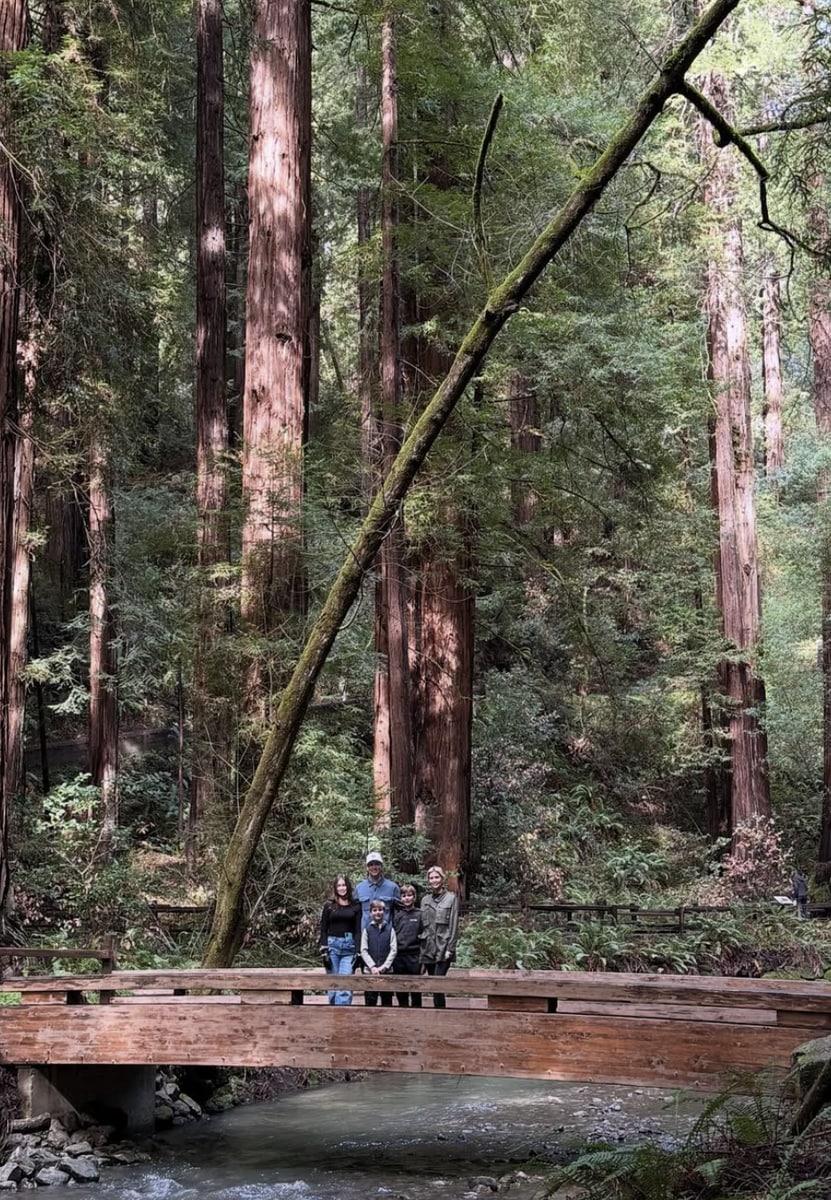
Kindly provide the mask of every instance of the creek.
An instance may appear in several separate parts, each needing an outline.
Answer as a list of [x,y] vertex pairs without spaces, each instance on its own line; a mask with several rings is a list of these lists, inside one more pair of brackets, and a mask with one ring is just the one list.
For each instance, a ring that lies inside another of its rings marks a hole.
[[541,1196],[548,1163],[563,1160],[575,1144],[588,1139],[628,1141],[650,1137],[666,1142],[683,1136],[701,1102],[647,1089],[464,1077],[376,1075],[283,1096],[277,1101],[241,1107],[204,1122],[184,1126],[158,1138],[152,1164],[105,1169],[99,1185],[73,1187],[72,1196],[101,1200],[369,1200],[453,1200],[489,1193],[487,1179],[503,1179],[499,1194],[518,1200]]

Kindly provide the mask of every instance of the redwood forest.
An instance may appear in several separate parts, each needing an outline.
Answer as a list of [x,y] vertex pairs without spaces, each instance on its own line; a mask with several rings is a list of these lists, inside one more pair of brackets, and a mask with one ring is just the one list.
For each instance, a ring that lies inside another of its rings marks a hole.
[[[831,689],[831,6],[820,0],[187,0],[0,0],[0,944],[81,946],[115,935],[125,965],[314,965],[319,908],[335,874],[363,877],[366,853],[381,850],[389,878],[419,883],[437,863],[461,902],[460,966],[824,976],[831,961]],[[627,908],[682,916],[646,930],[609,917]],[[810,922],[792,898],[794,876],[805,876]]]

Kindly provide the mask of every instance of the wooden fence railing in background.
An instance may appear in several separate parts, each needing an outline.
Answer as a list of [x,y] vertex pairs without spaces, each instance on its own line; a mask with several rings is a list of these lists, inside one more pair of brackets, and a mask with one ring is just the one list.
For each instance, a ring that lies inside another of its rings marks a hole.
[[5,978],[17,974],[17,965],[24,961],[63,961],[70,962],[74,960],[95,959],[101,964],[101,972],[107,974],[115,970],[117,966],[118,941],[114,936],[110,935],[104,939],[104,945],[101,949],[89,948],[52,948],[17,946],[0,947],[0,977]]

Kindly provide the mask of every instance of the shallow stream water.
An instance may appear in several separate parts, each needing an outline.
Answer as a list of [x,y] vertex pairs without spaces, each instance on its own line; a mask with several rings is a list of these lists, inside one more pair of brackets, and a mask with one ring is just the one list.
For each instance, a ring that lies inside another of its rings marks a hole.
[[457,1200],[475,1193],[479,1177],[515,1177],[505,1193],[513,1200],[542,1196],[549,1162],[564,1159],[576,1142],[592,1137],[617,1142],[653,1137],[665,1141],[684,1136],[698,1104],[663,1092],[632,1088],[491,1079],[375,1075],[353,1082],[315,1088],[267,1103],[242,1107],[205,1122],[187,1125],[159,1139],[151,1165],[104,1169],[100,1185],[73,1188],[73,1197],[96,1197],[100,1200],[370,1200]]

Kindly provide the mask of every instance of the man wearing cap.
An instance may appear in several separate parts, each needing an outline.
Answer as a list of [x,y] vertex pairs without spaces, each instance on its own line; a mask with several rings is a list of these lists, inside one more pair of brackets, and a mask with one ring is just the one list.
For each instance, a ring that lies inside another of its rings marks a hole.
[[355,899],[362,904],[362,929],[366,929],[370,922],[370,903],[374,900],[383,900],[386,909],[385,918],[391,919],[392,903],[400,899],[400,890],[398,885],[384,876],[382,855],[377,851],[370,851],[366,857],[366,877],[357,884],[354,890]]

